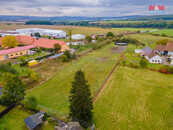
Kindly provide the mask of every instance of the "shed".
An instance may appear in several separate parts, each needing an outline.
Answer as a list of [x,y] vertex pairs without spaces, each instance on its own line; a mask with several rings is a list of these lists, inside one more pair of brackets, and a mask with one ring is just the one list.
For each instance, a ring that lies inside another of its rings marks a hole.
[[26,125],[29,130],[33,130],[41,125],[43,121],[43,119],[45,112],[41,111],[35,114],[31,115],[25,119],[24,120],[24,121]]
[[144,52],[142,49],[135,49],[135,53],[139,53]]
[[30,61],[29,60],[28,65],[31,66],[38,64],[38,61],[34,60]]

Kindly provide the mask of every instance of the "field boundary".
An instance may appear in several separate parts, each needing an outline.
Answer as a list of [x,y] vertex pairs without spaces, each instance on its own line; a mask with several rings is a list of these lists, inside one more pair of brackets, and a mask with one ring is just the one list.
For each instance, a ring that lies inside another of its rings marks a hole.
[[0,113],[0,119],[4,116],[14,108],[16,104],[14,103],[12,104]]
[[120,63],[121,57],[123,57],[124,53],[125,52],[122,52],[120,58],[119,57],[118,61],[110,72],[106,79],[101,86],[93,98],[93,103],[94,105],[96,101],[101,93],[105,87],[107,83],[111,77],[113,73],[117,67]]

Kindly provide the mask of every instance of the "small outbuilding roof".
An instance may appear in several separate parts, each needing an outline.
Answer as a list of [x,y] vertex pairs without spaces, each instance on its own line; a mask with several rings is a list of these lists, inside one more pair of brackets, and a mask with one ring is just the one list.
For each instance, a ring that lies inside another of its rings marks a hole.
[[30,129],[32,130],[43,122],[42,119],[38,118],[44,114],[46,113],[42,111],[39,112],[35,114],[31,115],[25,119],[24,120],[24,121],[29,128]]

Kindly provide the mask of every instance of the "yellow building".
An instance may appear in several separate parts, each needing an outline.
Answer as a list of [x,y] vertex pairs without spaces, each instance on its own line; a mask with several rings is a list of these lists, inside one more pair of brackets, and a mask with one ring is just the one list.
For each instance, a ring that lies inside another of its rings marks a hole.
[[29,49],[35,48],[35,46],[33,45],[27,45],[29,46],[18,47],[5,50],[0,50],[0,61],[6,60],[18,57],[24,55],[29,55],[30,54]]

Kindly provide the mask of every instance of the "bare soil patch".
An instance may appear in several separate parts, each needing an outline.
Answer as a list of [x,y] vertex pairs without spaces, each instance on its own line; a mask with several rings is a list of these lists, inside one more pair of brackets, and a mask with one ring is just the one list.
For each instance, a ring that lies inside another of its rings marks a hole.
[[121,53],[125,51],[126,47],[127,46],[121,46],[119,47],[114,47],[109,49],[111,49],[113,54]]

